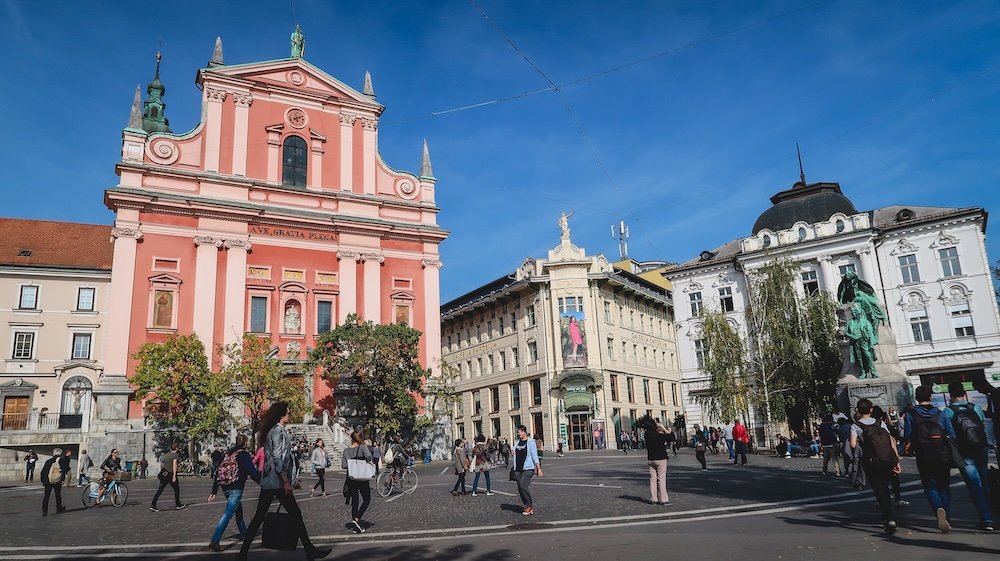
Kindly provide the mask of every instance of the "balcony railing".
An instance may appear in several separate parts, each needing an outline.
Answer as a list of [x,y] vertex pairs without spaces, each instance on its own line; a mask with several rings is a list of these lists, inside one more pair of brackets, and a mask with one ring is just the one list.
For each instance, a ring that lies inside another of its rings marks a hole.
[[86,420],[84,415],[77,414],[39,413],[29,413],[3,414],[0,418],[0,430],[4,431],[27,430],[39,430],[43,431],[58,430],[79,430],[85,428]]

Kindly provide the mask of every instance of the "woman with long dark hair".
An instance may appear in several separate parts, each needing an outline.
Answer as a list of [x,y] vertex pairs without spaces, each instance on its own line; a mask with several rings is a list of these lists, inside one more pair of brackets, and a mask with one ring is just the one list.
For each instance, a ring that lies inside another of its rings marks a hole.
[[284,426],[289,420],[288,404],[276,402],[262,416],[258,430],[258,444],[266,451],[260,483],[261,489],[255,514],[246,532],[238,559],[246,560],[250,548],[274,499],[278,500],[280,504],[292,518],[293,525],[304,548],[306,560],[320,559],[329,554],[331,550],[314,546],[310,540],[299,508],[293,494],[294,472],[290,438]]
[[352,514],[350,525],[352,531],[358,534],[363,533],[366,529],[362,522],[362,518],[370,503],[371,497],[369,480],[357,480],[351,478],[348,468],[348,461],[352,459],[361,460],[372,462],[377,461],[378,457],[372,451],[370,447],[365,444],[365,439],[361,432],[354,431],[351,436],[351,446],[342,451],[342,467],[348,475],[346,483]]

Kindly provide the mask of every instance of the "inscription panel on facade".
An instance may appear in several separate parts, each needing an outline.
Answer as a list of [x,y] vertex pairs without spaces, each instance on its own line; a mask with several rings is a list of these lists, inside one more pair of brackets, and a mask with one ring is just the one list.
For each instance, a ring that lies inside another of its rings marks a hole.
[[337,234],[331,233],[289,228],[266,226],[250,226],[249,233],[255,235],[274,237],[292,238],[315,241],[337,242],[338,238]]

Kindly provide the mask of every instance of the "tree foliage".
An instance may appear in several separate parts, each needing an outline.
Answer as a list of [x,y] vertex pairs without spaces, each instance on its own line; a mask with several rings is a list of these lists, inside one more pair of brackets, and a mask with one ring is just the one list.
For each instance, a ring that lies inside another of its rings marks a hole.
[[131,382],[135,387],[136,399],[145,400],[149,415],[160,427],[180,431],[192,442],[224,434],[231,425],[233,419],[226,405],[226,398],[232,388],[224,377],[213,374],[210,370],[204,346],[195,334],[185,335],[171,335],[162,343],[145,343],[132,357],[138,362]]
[[417,398],[424,395],[424,380],[429,374],[418,362],[420,331],[403,324],[384,325],[362,320],[352,313],[345,322],[318,338],[316,348],[309,352],[307,367],[319,369],[322,376],[336,383],[345,382],[356,385],[358,408],[369,430],[379,434],[408,432],[415,428],[419,411]]
[[218,347],[224,359],[223,367],[219,374],[224,379],[235,389],[231,396],[247,414],[251,431],[256,432],[261,414],[270,403],[280,401],[288,404],[292,418],[300,418],[308,410],[303,387],[294,380],[288,377],[284,364],[278,359],[269,357],[270,343],[268,339],[246,333],[241,342]]
[[711,311],[704,314],[703,319],[702,333],[705,343],[704,370],[709,376],[708,388],[704,391],[696,394],[696,401],[711,417],[728,421],[737,418],[744,418],[748,410],[750,389],[748,383],[747,370],[749,366],[745,346],[736,330],[723,313],[716,311]]
[[460,398],[453,385],[461,376],[458,368],[451,364],[442,362],[439,375],[430,377],[426,379],[422,394],[425,400],[423,414],[418,417],[415,428],[421,431],[433,428],[439,418],[450,416],[453,406]]
[[991,267],[992,276],[995,283],[995,293],[998,304],[1000,304],[1000,260],[998,260],[995,265]]

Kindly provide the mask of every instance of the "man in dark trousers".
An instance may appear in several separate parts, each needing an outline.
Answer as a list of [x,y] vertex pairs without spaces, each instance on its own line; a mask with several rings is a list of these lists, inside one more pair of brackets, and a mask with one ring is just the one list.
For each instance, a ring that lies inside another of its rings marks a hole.
[[63,479],[62,484],[66,486],[70,486],[72,480],[71,476],[71,461],[72,451],[67,448],[59,460],[59,465],[63,475]]
[[26,468],[25,475],[25,482],[33,481],[35,468],[38,460],[37,454],[30,448],[28,453],[25,457]]
[[53,456],[43,464],[40,479],[44,487],[44,493],[42,505],[42,510],[43,516],[47,516],[50,496],[53,492],[55,495],[57,514],[66,510],[62,503],[61,492],[61,488],[64,479],[69,473],[68,467],[64,472],[62,468],[63,453],[62,449],[57,448],[53,450]]

